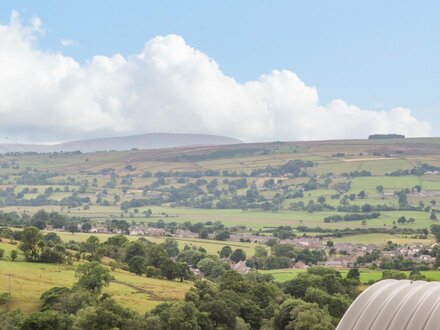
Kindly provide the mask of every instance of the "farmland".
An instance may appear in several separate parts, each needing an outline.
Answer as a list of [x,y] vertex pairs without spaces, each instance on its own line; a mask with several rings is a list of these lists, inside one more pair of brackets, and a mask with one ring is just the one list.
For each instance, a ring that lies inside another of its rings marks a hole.
[[[0,310],[20,308],[25,313],[39,311],[42,307],[41,295],[55,287],[71,288],[78,279],[77,269],[95,262],[110,272],[112,279],[102,291],[123,307],[144,314],[164,302],[182,301],[190,288],[194,288],[200,275],[215,282],[231,269],[250,275],[245,279],[251,283],[261,274],[270,274],[278,284],[295,278],[307,269],[296,269],[296,265],[337,267],[344,279],[352,266],[360,267],[360,282],[351,283],[359,289],[382,278],[383,269],[399,270],[409,277],[411,271],[430,280],[438,280],[436,237],[430,226],[437,224],[440,210],[440,138],[374,141],[366,140],[267,143],[169,149],[102,152],[83,154],[75,152],[42,154],[26,153],[5,154],[0,156],[0,226],[3,237],[0,246],[5,255],[0,261],[0,294],[11,290],[10,300]],[[39,242],[33,253],[22,246],[24,231],[36,229]],[[16,261],[11,260],[12,249],[19,252]]]
[[[440,141],[434,138],[394,140],[360,140],[251,144],[224,146],[112,152],[51,154],[14,154],[1,156],[0,176],[3,189],[11,188],[13,196],[0,196],[2,210],[32,214],[41,208],[74,216],[86,217],[97,223],[116,216],[138,224],[160,219],[169,222],[221,221],[227,226],[243,225],[254,231],[276,226],[301,226],[337,229],[352,228],[394,228],[397,218],[404,216],[415,221],[404,224],[404,228],[417,229],[428,228],[432,222],[430,218],[440,193],[440,176],[432,171],[417,175],[389,176],[392,172],[417,170],[423,163],[434,167],[440,164]],[[350,196],[349,205],[386,205],[391,210],[382,210],[378,218],[365,221],[334,222],[326,223],[322,219],[336,214],[344,196]],[[310,162],[309,167],[299,168],[298,173],[269,171],[283,166],[289,161]],[[413,210],[402,209],[393,193],[406,190],[408,206],[414,206]],[[316,204],[319,197],[326,207],[312,211],[307,207],[312,201]],[[245,179],[243,187],[234,185],[240,179]],[[255,197],[246,196],[250,190],[256,193]],[[146,210],[151,210],[152,214],[146,217]],[[376,189],[383,187],[380,193]]]

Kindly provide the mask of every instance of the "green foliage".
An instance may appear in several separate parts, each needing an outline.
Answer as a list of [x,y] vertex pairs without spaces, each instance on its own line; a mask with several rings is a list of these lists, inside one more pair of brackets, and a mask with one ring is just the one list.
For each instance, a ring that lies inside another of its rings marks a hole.
[[18,256],[18,252],[14,249],[10,251],[10,255],[11,261],[15,261],[16,260]]
[[430,228],[431,229],[431,233],[435,236],[437,242],[440,242],[440,225],[436,224],[432,224]]
[[39,248],[38,244],[41,240],[42,236],[38,228],[34,227],[28,227],[23,230],[20,248],[24,252],[26,259],[30,261],[34,261],[38,260],[39,254]]
[[230,260],[237,263],[237,262],[241,261],[245,261],[246,259],[246,253],[241,249],[235,249],[230,256]]
[[146,271],[146,263],[145,258],[144,258],[140,256],[135,256],[131,258],[128,264],[129,266],[129,271],[134,273],[137,275],[141,275],[145,273]]
[[292,330],[331,330],[335,328],[335,326],[331,317],[325,309],[319,309],[317,304],[305,302],[299,299],[287,299],[281,306],[279,311],[275,317],[274,322],[274,328],[277,330],[291,329]]
[[220,258],[225,258],[229,257],[232,253],[233,251],[232,249],[229,245],[227,246],[222,247],[221,251],[219,253]]
[[112,278],[109,270],[97,262],[91,262],[78,266],[76,273],[77,278],[78,276],[78,280],[76,284],[76,287],[85,289],[93,292],[100,293],[104,286],[108,286]]
[[351,268],[348,272],[346,277],[349,279],[353,279],[359,281],[360,279],[360,273],[358,268]]
[[404,273],[399,271],[393,270],[386,270],[382,272],[382,279],[395,279],[399,280],[402,279],[406,279],[409,277]]
[[29,329],[36,330],[70,330],[73,322],[73,317],[51,310],[46,311],[33,313],[28,316],[24,321],[21,329],[25,330]]
[[179,253],[178,242],[175,240],[170,238],[166,238],[164,242],[161,244],[169,257],[176,257]]
[[10,294],[6,292],[7,293],[0,293],[0,305],[3,305],[8,303],[10,299]]
[[227,267],[227,266],[220,258],[212,256],[207,256],[199,261],[197,264],[197,267],[205,276],[215,278],[221,276],[225,271]]

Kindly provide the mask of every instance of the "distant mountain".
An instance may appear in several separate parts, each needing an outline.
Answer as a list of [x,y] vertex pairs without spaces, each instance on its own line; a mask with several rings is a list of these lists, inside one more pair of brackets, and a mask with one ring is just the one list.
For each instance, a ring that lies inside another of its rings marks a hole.
[[202,134],[184,134],[162,133],[150,133],[130,136],[89,139],[67,142],[53,145],[31,144],[0,144],[0,153],[11,152],[59,152],[61,151],[68,152],[80,150],[82,152],[106,151],[115,150],[120,151],[134,149],[150,149],[169,148],[199,146],[207,146],[226,145],[242,143],[242,141],[230,137]]

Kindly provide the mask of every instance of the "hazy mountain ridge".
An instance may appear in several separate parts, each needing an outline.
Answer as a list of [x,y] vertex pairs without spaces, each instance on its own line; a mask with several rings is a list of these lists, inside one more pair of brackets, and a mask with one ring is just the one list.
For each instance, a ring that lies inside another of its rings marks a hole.
[[113,150],[120,151],[134,149],[154,149],[199,146],[207,146],[226,145],[242,143],[242,141],[231,137],[203,134],[185,134],[163,133],[150,133],[130,136],[113,137],[79,140],[51,145],[37,144],[0,144],[0,153],[9,152],[58,152],[62,151],[67,152],[80,150],[82,152],[108,151]]

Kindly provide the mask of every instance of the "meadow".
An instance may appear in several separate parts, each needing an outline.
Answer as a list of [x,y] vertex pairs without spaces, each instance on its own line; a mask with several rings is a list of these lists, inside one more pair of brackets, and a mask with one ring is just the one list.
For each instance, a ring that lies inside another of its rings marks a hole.
[[[5,258],[0,261],[0,292],[7,292],[11,288],[11,301],[6,305],[0,305],[0,309],[19,309],[25,312],[33,312],[40,308],[40,295],[53,287],[71,287],[76,280],[75,275],[75,269],[79,263],[67,265],[24,262],[23,257],[20,253],[19,258],[13,262]],[[125,307],[132,309],[140,313],[147,312],[162,302],[181,300],[192,285],[188,282],[169,281],[138,276],[120,269],[110,271],[114,279],[104,292],[110,294],[114,299]],[[17,246],[0,241],[0,248],[9,251]],[[8,274],[12,274],[9,281]]]

